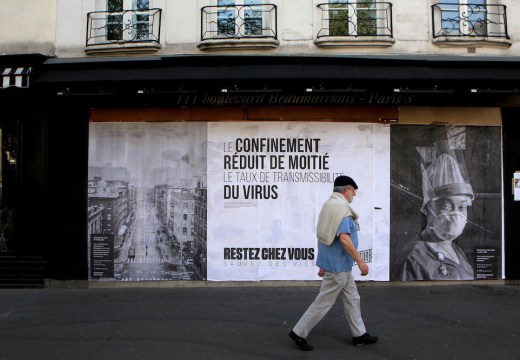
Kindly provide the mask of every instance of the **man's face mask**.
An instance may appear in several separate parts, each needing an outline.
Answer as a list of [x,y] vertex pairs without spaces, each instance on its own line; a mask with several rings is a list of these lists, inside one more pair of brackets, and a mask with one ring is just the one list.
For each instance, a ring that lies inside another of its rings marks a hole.
[[449,241],[456,239],[463,231],[467,221],[467,207],[468,203],[465,201],[460,202],[456,201],[451,201],[454,199],[442,199],[436,201],[435,206],[434,204],[435,209],[428,205],[430,211],[433,216],[433,220],[429,227],[433,230],[437,237],[442,240]]

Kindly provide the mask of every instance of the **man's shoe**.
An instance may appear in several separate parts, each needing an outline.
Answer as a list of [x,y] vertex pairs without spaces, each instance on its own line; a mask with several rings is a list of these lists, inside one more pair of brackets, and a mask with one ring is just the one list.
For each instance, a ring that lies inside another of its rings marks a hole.
[[306,340],[306,339],[299,336],[294,333],[294,331],[289,332],[289,336],[295,343],[300,350],[304,351],[308,351],[313,350],[313,346],[309,345]]
[[377,342],[378,338],[377,336],[372,336],[367,333],[364,334],[364,335],[357,337],[353,337],[353,345],[356,346],[360,346],[369,344],[373,344]]

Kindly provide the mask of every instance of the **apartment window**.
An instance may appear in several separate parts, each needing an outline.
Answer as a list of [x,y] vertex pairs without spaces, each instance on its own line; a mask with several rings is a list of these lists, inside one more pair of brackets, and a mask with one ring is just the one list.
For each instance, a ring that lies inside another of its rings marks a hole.
[[474,41],[478,41],[481,46],[487,46],[509,47],[511,43],[508,33],[506,7],[497,3],[496,1],[484,0],[442,0],[432,6],[432,22],[434,43],[440,46],[465,46],[474,44]]
[[374,0],[362,0],[352,1],[347,3],[343,1],[336,0],[331,3],[328,11],[329,19],[329,32],[331,36],[377,36],[377,8]]
[[330,2],[317,4],[322,23],[318,22],[318,30],[315,42],[316,46],[346,46],[354,44],[359,45],[359,44],[371,46],[389,46],[393,45],[392,3],[372,0],[353,0],[349,1],[341,0],[333,0]]
[[117,40],[121,40],[123,37],[123,16],[118,12],[122,12],[123,8],[123,0],[109,0],[107,3],[107,11],[110,13],[107,17],[106,32],[107,30],[107,40],[112,41]]
[[242,35],[246,36],[261,35],[263,31],[262,20],[262,0],[244,0],[242,6],[235,6],[239,5],[237,1],[231,0],[218,0],[217,4],[219,8],[217,11],[217,34],[220,36],[232,37]]
[[487,11],[486,0],[444,0],[442,4],[441,16],[443,35],[465,35],[486,36],[487,32]]
[[507,24],[506,7],[488,0],[444,0],[432,6],[433,12],[434,37],[441,36],[453,36],[457,37],[464,36],[481,36],[503,38],[509,39],[507,32]]
[[264,0],[214,0],[213,5],[201,8],[201,42],[198,46],[202,49],[219,49],[229,47],[238,48],[243,47],[248,48],[272,48],[279,45],[277,38],[277,6],[273,4],[269,4]]
[[[107,20],[107,38],[109,41],[126,40],[131,39],[139,41],[140,40],[148,40],[149,30],[149,14],[146,12],[149,8],[149,0],[107,0],[107,10],[109,13]],[[124,11],[126,10],[133,10],[131,11]]]
[[99,4],[98,10],[87,14],[87,40],[86,38],[87,53],[99,52],[100,50],[109,51],[123,50],[127,51],[130,48],[139,48],[138,51],[142,51],[147,48],[151,51],[155,51],[160,47],[159,43],[161,15],[161,9],[154,9],[150,8],[151,0],[102,0]]

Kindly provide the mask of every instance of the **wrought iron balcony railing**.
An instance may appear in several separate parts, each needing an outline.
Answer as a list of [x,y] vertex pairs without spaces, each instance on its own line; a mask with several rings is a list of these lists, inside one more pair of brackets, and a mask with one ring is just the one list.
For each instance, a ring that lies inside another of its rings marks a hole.
[[506,6],[502,5],[466,4],[438,3],[432,6],[432,15],[433,37],[491,37],[509,39],[507,25]]
[[277,39],[277,6],[272,4],[252,4],[250,5],[205,6],[201,10],[201,41],[213,39],[273,38],[271,39]]
[[161,9],[149,9],[145,10],[126,10],[114,12],[104,11],[90,12],[87,16],[87,23],[86,46],[133,43],[151,42],[160,43]]
[[321,12],[321,27],[317,34],[317,38],[324,37],[393,37],[392,12],[392,4],[388,2],[366,2],[359,1],[355,3],[344,2],[324,3],[317,5]]

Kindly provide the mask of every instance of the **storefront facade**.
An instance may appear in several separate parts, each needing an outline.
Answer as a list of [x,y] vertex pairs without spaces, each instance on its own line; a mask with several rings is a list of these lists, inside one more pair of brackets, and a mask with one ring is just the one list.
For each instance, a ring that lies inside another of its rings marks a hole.
[[[520,66],[517,56],[497,57],[495,47],[512,46],[506,35],[493,40],[494,48],[485,56],[463,56],[447,52],[417,56],[402,54],[339,53],[341,36],[315,36],[317,48],[335,46],[332,54],[263,53],[266,48],[284,47],[284,36],[201,38],[197,51],[187,54],[163,53],[155,47],[168,48],[169,39],[141,43],[127,38],[121,45],[158,53],[146,56],[117,52],[114,43],[88,43],[95,37],[88,37],[82,57],[74,55],[78,48],[64,46],[70,34],[59,33],[56,56],[3,57],[3,68],[25,65],[30,87],[14,87],[0,93],[7,106],[3,116],[3,201],[16,216],[3,252],[6,285],[39,285],[45,280],[87,280],[92,283],[175,281],[317,281],[315,259],[317,251],[314,229],[320,206],[331,194],[333,178],[342,174],[353,176],[361,187],[353,205],[360,215],[360,253],[371,268],[370,277],[356,279],[373,281],[456,280],[516,280],[518,276],[515,216],[519,209],[513,185],[517,168],[516,144]],[[453,263],[448,250],[429,248],[413,261],[429,263],[418,270],[409,266],[409,249],[429,227],[426,215],[432,189],[460,183],[465,190],[447,195],[466,196],[464,225],[453,241]],[[266,14],[278,10],[277,22],[289,19],[280,7],[262,7],[263,29],[268,28]],[[377,38],[377,46],[393,46],[400,39],[399,32]],[[453,163],[444,180],[439,180],[440,158]],[[168,17],[166,5],[147,17]],[[217,47],[234,48],[243,47],[225,54],[212,52]],[[6,157],[12,146],[18,155],[15,162]],[[57,2],[58,21],[66,9]],[[198,11],[208,15],[210,9],[200,5]],[[27,265],[28,256],[41,266]],[[88,12],[87,20],[95,21],[95,14]],[[361,40],[375,41],[368,33]],[[432,15],[439,5],[431,4]],[[31,276],[26,269],[37,269]],[[441,36],[434,41],[450,40]]]

